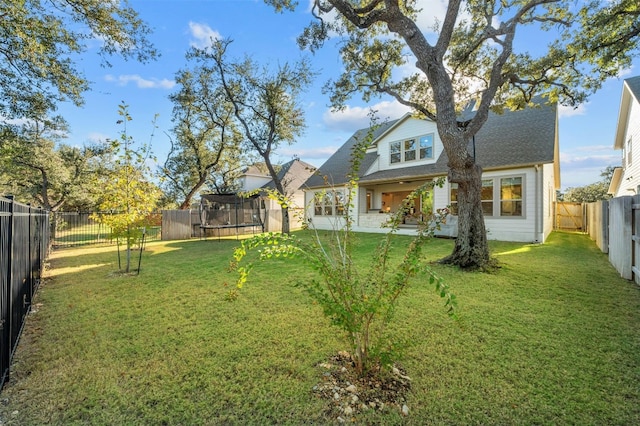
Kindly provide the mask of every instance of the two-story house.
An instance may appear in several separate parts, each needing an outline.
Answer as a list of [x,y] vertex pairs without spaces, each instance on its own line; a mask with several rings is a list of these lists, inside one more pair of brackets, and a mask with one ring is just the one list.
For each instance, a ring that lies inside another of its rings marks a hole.
[[[482,204],[489,239],[528,242],[543,242],[553,229],[555,194],[560,185],[557,105],[540,105],[515,112],[507,111],[502,114],[491,113],[485,125],[469,143],[469,152],[483,168]],[[424,182],[447,176],[447,157],[437,131],[435,122],[408,114],[397,120],[388,122],[376,129],[373,140],[361,163],[358,183],[353,199],[354,230],[365,232],[385,232],[381,227],[390,212],[396,211],[403,199]],[[330,157],[306,183],[307,218],[317,229],[334,229],[341,224],[345,209],[345,195],[353,147],[367,135],[369,129],[360,129]],[[431,194],[416,202],[416,209],[423,212],[449,207],[452,213],[438,235],[457,237],[457,215],[456,185],[448,182],[441,188],[435,187]],[[415,232],[416,224],[409,216],[399,232],[409,234]]]
[[623,83],[623,87],[614,142],[614,149],[622,151],[622,166],[614,168],[614,173],[611,181],[608,193],[616,197],[634,195],[640,193],[640,160],[634,160],[634,151],[640,150],[640,145],[634,149],[634,144],[640,144],[640,75],[636,77],[625,79]]

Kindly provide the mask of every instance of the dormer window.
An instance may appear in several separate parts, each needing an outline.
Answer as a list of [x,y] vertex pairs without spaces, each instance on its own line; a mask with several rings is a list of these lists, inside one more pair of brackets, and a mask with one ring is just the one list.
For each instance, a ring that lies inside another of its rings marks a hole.
[[390,143],[390,164],[394,164],[413,161],[417,159],[433,159],[433,134],[429,134],[417,138],[407,139],[403,141],[395,141]]

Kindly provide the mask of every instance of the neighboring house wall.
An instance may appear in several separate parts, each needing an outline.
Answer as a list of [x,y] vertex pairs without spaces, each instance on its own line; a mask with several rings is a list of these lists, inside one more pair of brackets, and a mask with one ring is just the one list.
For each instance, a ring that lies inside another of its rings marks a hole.
[[268,183],[272,180],[270,176],[266,175],[246,175],[242,177],[242,191],[252,191],[261,187]]
[[640,156],[638,152],[640,149],[640,103],[634,99],[629,109],[629,113],[627,119],[627,126],[624,133],[624,146],[622,150],[622,157],[623,175],[616,196],[624,196],[635,195],[638,191],[638,187],[640,184]]
[[622,174],[614,176],[616,187],[613,192],[615,197],[626,196],[630,196],[639,193],[640,179],[640,76],[626,79],[623,84],[623,88],[614,144],[614,149],[622,150]]

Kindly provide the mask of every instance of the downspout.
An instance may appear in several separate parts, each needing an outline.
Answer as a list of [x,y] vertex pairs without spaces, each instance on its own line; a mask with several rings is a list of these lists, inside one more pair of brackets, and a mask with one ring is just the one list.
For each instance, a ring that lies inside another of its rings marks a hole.
[[542,196],[541,189],[542,185],[540,179],[541,174],[539,165],[534,165],[535,171],[535,206],[536,206],[534,210],[535,214],[534,222],[534,233],[535,243],[541,243],[543,240],[543,231],[541,230],[541,226],[542,218],[544,213],[543,208],[544,204],[542,201]]

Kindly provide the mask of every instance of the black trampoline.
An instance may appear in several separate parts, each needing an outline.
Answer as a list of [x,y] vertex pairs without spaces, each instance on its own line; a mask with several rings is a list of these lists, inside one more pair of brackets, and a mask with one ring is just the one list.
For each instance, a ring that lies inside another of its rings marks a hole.
[[218,240],[223,236],[235,235],[237,239],[240,234],[264,232],[264,218],[265,210],[262,201],[258,195],[244,197],[237,194],[206,194],[201,196],[200,211],[200,221],[201,237],[205,238],[208,236],[217,236]]

